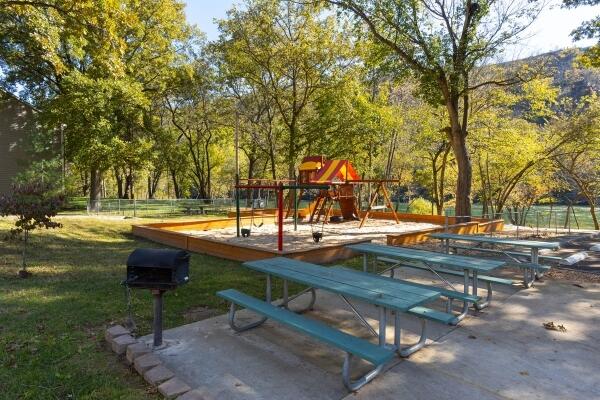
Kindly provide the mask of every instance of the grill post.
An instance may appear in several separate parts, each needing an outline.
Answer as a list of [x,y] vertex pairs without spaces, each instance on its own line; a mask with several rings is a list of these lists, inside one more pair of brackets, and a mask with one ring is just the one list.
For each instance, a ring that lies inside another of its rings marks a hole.
[[153,328],[153,346],[158,347],[162,345],[163,338],[162,337],[163,324],[162,320],[163,314],[163,297],[164,291],[160,290],[152,289],[151,292],[153,296],[154,315]]

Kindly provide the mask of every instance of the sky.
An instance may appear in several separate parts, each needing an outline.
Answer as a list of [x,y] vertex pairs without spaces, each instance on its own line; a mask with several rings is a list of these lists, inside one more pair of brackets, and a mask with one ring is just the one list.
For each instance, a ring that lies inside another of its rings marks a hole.
[[[559,7],[555,3],[542,12],[542,13],[536,22],[532,25],[527,33],[527,37],[520,46],[513,47],[507,50],[505,57],[511,59],[516,59],[546,52],[575,46],[584,47],[593,44],[595,40],[581,41],[574,44],[568,34],[579,25],[582,21],[591,19],[596,15],[600,15],[600,6],[586,7],[570,10],[566,10]],[[213,19],[225,18],[226,12],[235,3],[240,3],[235,0],[186,0],[186,15],[189,22],[197,25],[205,33],[210,41],[218,38],[218,31]]]

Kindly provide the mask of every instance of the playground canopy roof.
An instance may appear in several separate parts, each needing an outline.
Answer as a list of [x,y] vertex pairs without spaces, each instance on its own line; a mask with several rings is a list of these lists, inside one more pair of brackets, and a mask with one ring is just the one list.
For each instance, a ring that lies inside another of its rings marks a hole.
[[360,179],[360,177],[352,165],[348,160],[327,160],[317,173],[312,183],[328,184],[333,183],[340,183]]

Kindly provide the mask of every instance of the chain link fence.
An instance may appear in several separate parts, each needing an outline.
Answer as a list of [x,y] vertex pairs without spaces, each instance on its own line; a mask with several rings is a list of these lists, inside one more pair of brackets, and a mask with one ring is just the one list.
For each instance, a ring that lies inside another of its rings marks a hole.
[[[576,206],[572,207],[560,206],[534,206],[530,209],[526,211],[519,211],[505,210],[501,213],[495,215],[495,219],[503,219],[505,223],[515,227],[517,236],[522,228],[526,228],[529,232],[533,231],[538,236],[540,232],[569,233],[573,230],[594,230],[595,228],[589,207],[583,206]],[[451,217],[455,216],[454,209],[450,208],[445,210],[447,216]],[[481,216],[482,213],[477,209],[477,205],[474,205],[473,216]],[[600,221],[600,212],[596,212],[596,216]]]
[[[74,214],[105,215],[145,218],[152,218],[201,215],[208,215],[223,216],[230,212],[235,210],[235,198],[197,199],[100,199],[93,204],[86,198],[69,198],[63,212]],[[575,206],[571,207],[556,205],[554,206],[534,206],[526,212],[506,210],[495,217],[504,219],[505,223],[515,226],[517,230],[523,227],[535,230],[538,235],[540,231],[569,232],[574,229],[594,230],[594,226],[588,206]],[[254,199],[254,208],[276,208],[275,198]],[[482,212],[480,204],[473,204],[473,216],[481,216]],[[396,207],[397,211],[404,212],[408,211],[408,203],[400,203]],[[454,208],[447,208],[445,212],[447,216],[455,216]],[[242,207],[252,207],[252,204],[246,204],[250,200],[242,199]],[[308,205],[309,201],[301,201],[300,207]],[[600,220],[600,211],[598,217]]]
[[96,215],[105,215],[144,218],[174,217],[179,216],[206,215],[211,215],[224,216],[230,211],[235,210],[235,200],[231,198],[199,199],[103,199],[92,202],[88,199],[76,198],[68,200],[64,210],[66,213]]

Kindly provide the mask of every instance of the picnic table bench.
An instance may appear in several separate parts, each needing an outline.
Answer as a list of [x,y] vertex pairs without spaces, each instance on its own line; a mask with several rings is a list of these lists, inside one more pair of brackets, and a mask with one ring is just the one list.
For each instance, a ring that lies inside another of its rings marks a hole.
[[[510,266],[515,266],[524,270],[524,278],[523,282],[526,287],[532,286],[537,276],[538,280],[550,267],[539,263],[541,259],[560,261],[560,257],[540,255],[539,251],[543,249],[553,250],[557,250],[561,247],[559,242],[549,242],[503,238],[475,235],[466,235],[443,233],[430,234],[432,238],[440,239],[445,245],[445,253],[450,254],[450,248],[455,249],[455,253],[460,249],[471,250],[485,252],[501,253],[515,262],[507,264]],[[526,248],[531,251],[528,253],[498,248],[487,248],[479,247],[484,244],[518,247]],[[472,242],[478,244],[475,246],[468,246],[456,244],[457,241]],[[521,256],[527,256],[530,262],[523,262],[517,258],[515,258]],[[454,241],[451,245],[450,241]]]
[[[323,323],[305,318],[287,309],[275,306],[268,302],[262,301],[232,289],[216,293],[221,297],[230,301],[230,324],[238,333],[255,326],[240,328],[235,325],[235,304],[239,305],[276,321],[292,329],[321,341],[337,347],[346,352],[342,369],[344,384],[351,390],[356,390],[376,376],[387,362],[393,358],[395,353],[392,349],[381,347],[328,326]],[[364,377],[361,385],[350,380],[350,366],[353,355],[372,363],[376,367]]]
[[[345,246],[350,249],[363,254],[363,271],[367,273],[368,265],[368,255],[375,255],[379,261],[389,262],[393,264],[388,270],[392,271],[396,268],[403,267],[422,269],[430,271],[452,288],[454,287],[440,275],[441,272],[464,277],[464,295],[469,295],[469,287],[471,287],[470,293],[474,296],[478,296],[478,285],[479,281],[485,282],[487,286],[487,295],[486,300],[472,303],[476,309],[480,310],[488,306],[492,300],[492,283],[512,285],[514,281],[481,274],[486,273],[505,267],[506,262],[497,260],[485,259],[447,254],[423,250],[392,246],[381,245],[369,243],[361,243]],[[462,311],[458,318],[462,319],[468,314],[469,301],[464,301]]]
[[[406,357],[423,347],[426,341],[426,319],[451,324],[456,323],[454,315],[427,308],[424,304],[438,299],[441,295],[440,289],[434,287],[418,286],[397,280],[382,280],[379,276],[338,268],[329,268],[318,265],[280,257],[268,259],[248,262],[242,264],[246,267],[266,274],[266,301],[259,300],[233,290],[222,291],[217,294],[230,302],[229,322],[232,328],[239,332],[259,326],[270,318],[292,329],[340,349],[346,352],[342,370],[343,382],[349,390],[356,390],[376,377],[396,351],[401,357]],[[363,339],[352,336],[316,321],[308,319],[289,310],[289,303],[299,295],[289,297],[288,290],[288,281],[292,281],[309,287],[312,294],[309,309],[314,304],[316,288],[339,295],[350,308],[359,321],[369,329],[373,335],[378,337],[378,346]],[[419,342],[408,346],[401,346],[401,316],[404,312],[420,317],[422,330]],[[357,300],[377,306],[379,315],[379,324],[377,332],[351,303],[350,299]],[[350,380],[350,362],[353,355],[359,357],[374,365],[374,369],[356,380]],[[236,304],[248,308],[262,316],[259,320],[240,327],[235,322]],[[283,298],[279,305],[272,305],[271,277],[281,278],[283,282]],[[387,317],[389,313],[394,313],[394,345],[387,343],[386,335]]]

